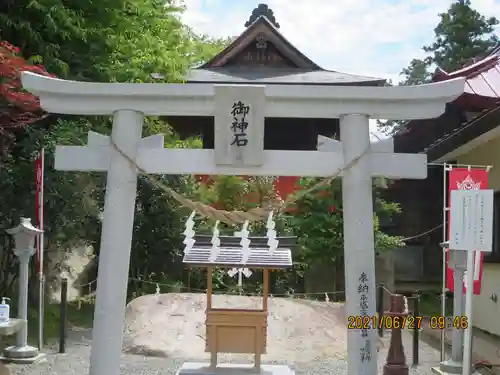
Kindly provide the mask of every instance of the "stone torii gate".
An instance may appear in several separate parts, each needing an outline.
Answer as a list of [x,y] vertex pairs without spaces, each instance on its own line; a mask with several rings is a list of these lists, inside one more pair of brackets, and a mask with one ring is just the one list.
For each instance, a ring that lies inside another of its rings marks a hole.
[[[372,177],[405,178],[426,178],[426,155],[394,154],[391,142],[370,145],[369,118],[407,120],[437,117],[445,111],[445,104],[463,93],[465,83],[463,78],[428,85],[387,87],[305,86],[272,85],[260,86],[197,84],[162,84],[88,83],[62,80],[23,72],[22,82],[25,89],[40,97],[42,108],[51,113],[86,115],[113,115],[112,139],[119,151],[111,143],[109,137],[90,132],[88,146],[57,146],[55,169],[71,171],[107,171],[107,178],[90,367],[90,375],[119,375],[121,350],[138,172],[122,152],[148,173],[165,174],[205,174],[295,176],[332,176],[349,164],[342,174],[346,292],[346,316],[375,316],[375,282]],[[316,151],[276,151],[263,149],[264,117],[301,118],[340,118],[341,143],[329,139]],[[164,149],[162,135],[141,139],[144,115],[193,116],[215,116],[215,149]],[[348,330],[348,374],[353,375],[377,375],[376,330]],[[246,142],[242,141],[241,133],[245,133]],[[240,111],[233,112],[235,105]]]

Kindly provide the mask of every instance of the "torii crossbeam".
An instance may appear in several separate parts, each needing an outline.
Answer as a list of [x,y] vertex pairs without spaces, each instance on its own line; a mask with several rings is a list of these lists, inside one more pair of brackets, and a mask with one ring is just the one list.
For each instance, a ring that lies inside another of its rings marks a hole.
[[[377,176],[393,178],[426,178],[426,155],[394,154],[390,142],[370,145],[369,118],[404,120],[438,117],[445,109],[445,104],[463,93],[465,82],[462,78],[428,85],[389,87],[301,86],[276,85],[260,86],[197,84],[156,84],[86,83],[61,80],[23,72],[22,81],[24,88],[40,97],[42,108],[52,113],[90,115],[114,115],[111,137],[115,145],[147,173],[172,174],[197,174],[331,176],[347,165],[352,165],[342,172],[346,290],[346,316],[375,315],[375,282],[372,177]],[[119,375],[124,317],[137,182],[137,168],[110,144],[109,138],[90,133],[88,146],[59,146],[56,150],[56,170],[107,171],[107,181],[99,266],[90,371],[90,375]],[[263,149],[263,122],[266,117],[339,118],[341,142],[328,141],[317,151],[272,151]],[[215,116],[215,150],[164,149],[159,137],[141,139],[143,115],[194,116]],[[375,330],[348,330],[348,375],[377,375]]]

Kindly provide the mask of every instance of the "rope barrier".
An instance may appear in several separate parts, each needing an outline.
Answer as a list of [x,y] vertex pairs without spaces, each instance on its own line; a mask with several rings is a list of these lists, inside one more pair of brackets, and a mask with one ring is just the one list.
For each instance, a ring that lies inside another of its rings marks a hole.
[[431,229],[416,235],[408,237],[402,239],[401,242],[405,242],[419,238],[429,234],[443,227],[443,224],[439,224]]
[[73,289],[74,288],[77,288],[90,287],[92,284],[97,282],[97,278],[89,282],[82,284],[72,284]]
[[[158,286],[169,288],[175,287],[192,291],[199,292],[206,292],[206,289],[191,288],[183,285],[177,284],[169,284],[153,281],[140,279],[138,278],[128,277],[129,280],[148,284]],[[330,295],[341,294],[347,292],[344,290],[342,291],[337,291],[315,292],[301,293],[293,292],[281,294],[272,294],[275,296],[302,295],[323,295],[327,294]],[[87,287],[91,287],[95,283],[97,283],[97,279],[96,279],[84,284],[71,284],[72,287],[77,289]],[[431,295],[437,298],[441,295],[441,292],[426,292],[420,291],[421,296],[426,295]],[[390,295],[400,294],[391,291],[383,285],[379,284],[378,286],[384,290]],[[238,295],[239,292],[224,291],[219,294],[233,294]]]
[[[190,288],[182,285],[176,284],[169,284],[158,282],[129,277],[129,280],[161,287],[170,288],[176,287],[181,289],[188,290],[192,292],[199,292],[206,293],[207,289]],[[305,295],[324,295],[326,294],[331,295],[342,294],[346,291],[334,291],[332,292],[324,292],[302,293],[298,293],[294,292],[279,294],[273,294],[274,297],[298,296]],[[84,284],[71,285],[76,288],[90,287],[93,283],[97,282],[97,278],[88,283]],[[219,292],[215,292],[212,294],[220,294],[239,295],[239,292],[227,291],[221,291]],[[258,295],[258,293],[254,293],[252,294]],[[95,292],[91,292],[93,293],[88,294],[95,294]]]
[[[345,295],[346,290],[340,291],[307,292],[300,293],[294,292],[275,294],[276,293],[270,294],[270,297],[284,297],[302,299],[310,299],[317,300],[319,296],[323,296],[326,302],[330,302],[331,296],[341,295]],[[207,289],[195,288],[191,288],[183,285],[175,284],[170,284],[136,278],[129,277],[129,281],[133,281],[156,286],[156,294],[160,294],[160,287],[165,288],[177,288],[190,293],[206,293]],[[95,291],[91,291],[90,288],[93,284],[97,282],[97,278],[85,284],[72,285],[73,287],[78,288],[89,287],[89,293],[74,300],[77,302],[92,302],[92,299],[95,298]],[[225,290],[227,291],[221,291],[213,292],[213,295],[231,295],[238,296],[242,294],[238,291]],[[441,294],[442,293],[420,292],[420,297],[427,295],[433,296],[439,299]],[[401,293],[395,293],[391,291],[383,285],[380,284],[376,286],[381,288],[390,295],[395,295]],[[261,296],[261,293],[248,293],[249,296]],[[406,298],[409,300],[416,298],[413,295]],[[316,297],[314,298],[306,298],[308,297]]]

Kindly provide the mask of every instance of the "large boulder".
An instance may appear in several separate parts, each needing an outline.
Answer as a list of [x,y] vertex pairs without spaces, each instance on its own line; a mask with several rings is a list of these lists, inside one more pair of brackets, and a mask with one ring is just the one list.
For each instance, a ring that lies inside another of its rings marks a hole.
[[[160,357],[174,357],[204,359],[209,357],[204,353],[205,345],[205,320],[206,298],[205,294],[172,294],[149,295],[140,297],[130,302],[126,310],[126,316],[123,351],[128,353]],[[263,357],[267,360],[280,360],[305,361],[320,357],[344,357],[346,349],[346,327],[344,323],[344,310],[342,304],[321,302],[288,298],[270,298],[269,303],[268,336],[268,354]],[[213,299],[213,306],[223,308],[260,308],[263,299],[256,297],[217,295]]]
[[[93,249],[91,246],[82,245],[72,248],[70,252],[57,249],[48,249],[46,261],[47,289],[47,294],[48,298],[51,303],[60,303],[61,287],[63,277],[67,279],[68,283],[67,297],[68,301],[75,301],[83,295],[88,295],[95,287],[95,283],[88,284],[89,280],[89,272],[95,265],[94,261],[95,257]],[[84,289],[79,285],[85,285]]]

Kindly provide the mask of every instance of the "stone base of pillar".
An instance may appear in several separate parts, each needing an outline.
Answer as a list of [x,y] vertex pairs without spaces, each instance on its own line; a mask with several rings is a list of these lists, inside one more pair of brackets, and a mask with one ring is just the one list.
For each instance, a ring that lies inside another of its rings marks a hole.
[[[437,375],[455,375],[458,373],[454,373],[446,372],[442,371],[440,367],[435,367],[431,368],[432,372]],[[479,375],[482,373],[479,371],[477,371],[471,374],[475,375]]]
[[0,362],[6,363],[21,364],[32,364],[37,362],[42,359],[47,355],[43,353],[39,353],[37,356],[28,358],[10,358],[2,356],[0,356]]
[[[295,375],[295,372],[289,367],[285,365],[262,365],[260,371],[254,371],[253,365],[243,364],[221,364],[218,365],[215,373],[222,375],[248,375],[255,374],[278,375]],[[199,363],[185,362],[175,375],[213,375],[214,371],[210,369],[210,363]]]
[[462,369],[463,367],[461,362],[456,362],[450,359],[440,363],[439,368],[440,369],[442,373],[449,374],[462,374]]
[[4,357],[8,360],[27,359],[36,359],[39,354],[38,348],[27,345],[22,347],[16,346],[11,346],[4,349],[3,353]]

